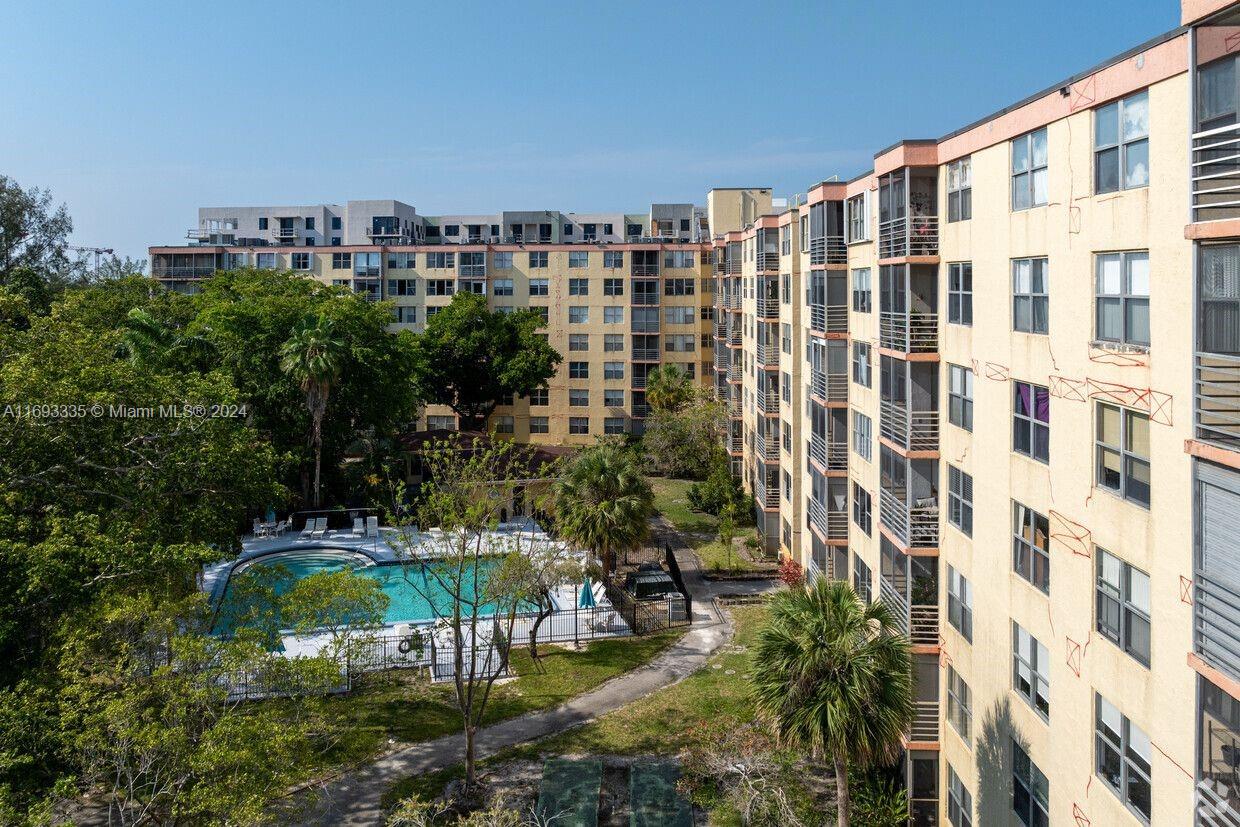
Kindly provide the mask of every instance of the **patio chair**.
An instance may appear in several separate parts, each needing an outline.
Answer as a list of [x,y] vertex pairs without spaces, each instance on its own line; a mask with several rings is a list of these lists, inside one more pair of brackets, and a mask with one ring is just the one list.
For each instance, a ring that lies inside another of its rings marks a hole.
[[379,532],[378,529],[378,516],[368,516],[366,519],[366,536],[371,537],[377,537]]
[[253,521],[252,528],[252,533],[254,537],[261,537],[265,532],[263,529],[260,519],[256,517]]
[[363,536],[365,532],[364,527],[364,520],[360,517],[355,517],[353,520],[353,526],[351,531],[351,535],[357,537]]
[[327,528],[327,517],[320,517],[315,519],[315,523],[311,538],[321,538],[326,534]]
[[300,534],[298,539],[309,539],[312,537],[315,525],[315,518],[306,518],[305,526]]
[[288,522],[285,520],[279,520],[272,531],[272,535],[279,537],[288,529]]

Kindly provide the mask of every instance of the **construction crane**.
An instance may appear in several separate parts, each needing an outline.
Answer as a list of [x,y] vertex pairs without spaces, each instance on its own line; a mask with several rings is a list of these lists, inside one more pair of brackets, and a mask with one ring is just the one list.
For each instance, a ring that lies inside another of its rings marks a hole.
[[114,250],[110,248],[89,247],[68,245],[67,249],[80,253],[86,253],[93,254],[94,258],[93,276],[97,276],[99,269],[101,255],[114,255]]

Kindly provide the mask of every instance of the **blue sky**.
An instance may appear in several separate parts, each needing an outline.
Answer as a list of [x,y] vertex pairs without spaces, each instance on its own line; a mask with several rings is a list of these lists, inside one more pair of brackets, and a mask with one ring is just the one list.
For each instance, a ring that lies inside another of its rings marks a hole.
[[506,209],[644,210],[652,200],[702,202],[709,186],[772,186],[778,195],[799,191],[832,174],[848,177],[868,168],[874,152],[904,137],[937,137],[1178,25],[1177,0],[992,0],[847,2],[585,3],[289,3],[114,2],[9,3],[3,16],[0,80],[0,171],[27,186],[49,187],[75,218],[74,241],[144,258],[147,245],[179,242],[201,205],[298,204],[395,197],[428,214]]

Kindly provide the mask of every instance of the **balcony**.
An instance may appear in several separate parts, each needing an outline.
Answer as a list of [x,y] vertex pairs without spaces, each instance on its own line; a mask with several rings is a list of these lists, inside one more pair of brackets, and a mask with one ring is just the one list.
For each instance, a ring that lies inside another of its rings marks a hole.
[[881,403],[880,427],[882,436],[907,451],[937,451],[939,446],[939,415],[937,411],[929,410],[908,410],[899,403],[884,399]]
[[743,450],[743,437],[739,434],[733,434],[728,437],[727,442],[729,453],[741,453]]
[[758,409],[762,412],[769,415],[778,415],[780,406],[779,392],[774,389],[760,389],[756,391],[757,405]]
[[760,460],[767,463],[778,463],[780,459],[780,448],[778,435],[770,434],[762,434],[760,433],[755,435],[754,449],[756,457]]
[[638,390],[643,390],[647,387],[648,381],[647,375],[634,373],[634,374],[631,378],[631,388]]
[[909,741],[928,743],[935,743],[939,741],[939,702],[935,700],[916,700],[914,704],[914,716],[909,735]]
[[847,249],[844,237],[841,234],[810,239],[809,249],[811,266],[820,266],[830,264],[847,264]]
[[640,362],[657,362],[660,358],[660,353],[658,348],[638,348],[634,347],[632,351],[632,360]]
[[879,232],[879,259],[907,257],[936,257],[939,251],[939,230],[938,217],[933,215],[913,215],[888,220],[880,223]]
[[1240,356],[1198,352],[1195,356],[1194,388],[1195,402],[1195,434],[1198,439],[1217,444],[1232,450],[1240,450]]
[[835,539],[846,540],[848,533],[848,514],[844,511],[828,511],[826,505],[813,497],[807,497],[807,508],[810,525],[818,529],[821,534],[828,539]]
[[815,332],[826,333],[847,333],[849,309],[848,305],[832,305],[810,304],[810,329]]
[[775,298],[759,298],[755,300],[756,308],[756,314],[758,318],[772,319],[778,319],[780,314],[780,303],[777,297]]
[[765,251],[756,254],[756,268],[758,272],[777,272],[780,268],[780,257],[777,251]]
[[756,364],[761,367],[778,367],[780,361],[779,357],[780,355],[778,344],[773,342],[758,343],[755,349]]
[[920,498],[909,505],[907,491],[900,489],[893,490],[883,486],[880,490],[880,521],[904,547],[937,548],[939,540],[939,508],[936,496]]
[[828,442],[825,437],[818,434],[811,434],[808,452],[810,459],[817,463],[819,467],[831,471],[846,471],[848,459],[847,453],[848,449],[847,443],[839,442]]
[[727,344],[732,347],[740,347],[742,343],[742,329],[739,321],[732,325],[727,338]]
[[846,373],[827,373],[816,370],[811,370],[811,394],[816,397],[827,402],[847,402],[848,377]]
[[1192,218],[1195,222],[1227,219],[1240,217],[1240,122],[1198,132],[1192,135],[1192,158],[1190,176],[1192,203]]
[[634,403],[632,406],[632,416],[635,418],[644,418],[649,416],[651,412],[651,408],[649,404],[645,403]]
[[754,477],[754,497],[760,507],[764,509],[779,509],[780,492],[777,478],[773,480],[767,480],[761,471]]
[[152,277],[156,279],[202,279],[211,277],[216,271],[215,266],[176,266],[172,265],[162,266],[156,264],[152,269]]
[[729,383],[740,383],[742,380],[742,375],[743,369],[741,364],[735,362],[728,366],[727,375],[727,379]]
[[936,353],[938,349],[937,339],[938,329],[938,320],[937,313],[928,311],[917,311],[910,313],[888,312],[880,312],[880,347],[908,354],[919,353]]
[[458,277],[464,279],[485,279],[487,275],[487,268],[485,264],[464,264],[458,264]]
[[284,228],[282,227],[271,228],[269,232],[272,240],[278,242],[286,242],[295,241],[298,237],[297,229],[290,227]]

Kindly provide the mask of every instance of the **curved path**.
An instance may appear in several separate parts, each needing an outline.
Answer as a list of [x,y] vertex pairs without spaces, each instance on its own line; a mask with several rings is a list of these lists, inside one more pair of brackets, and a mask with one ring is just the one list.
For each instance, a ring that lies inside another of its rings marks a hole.
[[[696,557],[677,541],[676,556],[689,591],[693,594],[693,625],[688,633],[652,661],[575,698],[554,709],[526,714],[480,729],[477,736],[478,759],[486,758],[505,748],[532,741],[579,726],[682,679],[701,668],[710,656],[731,638],[732,629],[727,617],[716,610],[713,597],[721,593],[754,592],[764,590],[764,583],[713,583],[702,578]],[[407,747],[324,783],[313,809],[299,823],[310,825],[382,825],[384,818],[381,797],[392,784],[401,779],[464,762],[464,735],[456,734]],[[676,536],[664,526],[659,526],[669,541]]]

